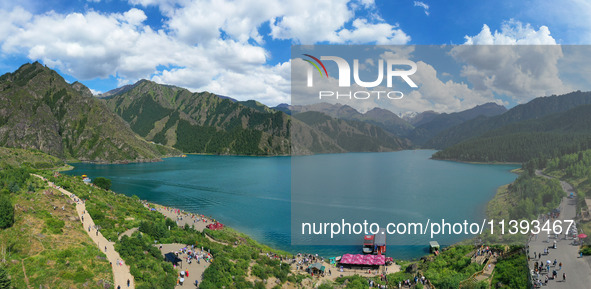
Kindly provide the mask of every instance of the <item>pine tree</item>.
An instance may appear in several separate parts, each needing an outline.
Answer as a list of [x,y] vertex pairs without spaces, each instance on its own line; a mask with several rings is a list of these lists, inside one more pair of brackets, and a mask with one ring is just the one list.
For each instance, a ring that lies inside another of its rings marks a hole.
[[6,271],[3,267],[0,266],[0,289],[10,289],[11,287],[11,282]]
[[7,228],[13,225],[14,221],[14,208],[9,198],[5,196],[0,195],[0,229],[2,229]]

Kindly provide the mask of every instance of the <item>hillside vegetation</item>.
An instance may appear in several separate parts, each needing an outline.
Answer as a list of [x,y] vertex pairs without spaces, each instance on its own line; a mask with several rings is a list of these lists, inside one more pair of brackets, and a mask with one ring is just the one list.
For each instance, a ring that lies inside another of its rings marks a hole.
[[289,134],[290,121],[288,116],[281,112],[275,111],[253,101],[241,103],[226,99],[207,92],[193,93],[186,89],[173,86],[163,85],[146,80],[142,80],[125,89],[116,91],[104,99],[110,109],[122,117],[136,133],[150,141],[174,147],[187,153],[238,154],[255,155],[274,155],[290,153]]
[[[4,268],[10,278],[11,285],[17,288],[102,288],[113,280],[111,268],[105,256],[95,245],[83,229],[78,219],[74,204],[65,196],[58,191],[47,187],[40,179],[31,177],[29,168],[6,168],[0,171],[0,199],[9,199],[10,207],[14,209],[14,222],[6,228],[0,230],[0,267]],[[39,162],[52,157],[44,156],[37,160],[31,158],[27,160]],[[4,217],[6,212],[0,207],[0,212]],[[29,154],[35,155],[36,151]]]
[[439,149],[446,148],[472,138],[480,136],[487,132],[518,122],[537,119],[554,114],[567,111],[581,105],[586,105],[591,104],[591,92],[585,92],[577,91],[568,94],[556,96],[540,97],[534,99],[527,103],[518,105],[504,113],[496,116],[488,117],[481,116],[450,128],[442,132],[438,135],[427,142],[424,146]]
[[[265,253],[279,254],[284,257],[291,256],[291,254],[273,249],[258,243],[247,236],[228,228],[218,231],[208,231],[210,238],[188,226],[178,227],[174,221],[166,218],[160,212],[148,210],[137,197],[130,197],[83,184],[80,177],[63,175],[55,177],[46,171],[45,177],[80,197],[86,200],[87,210],[97,225],[101,227],[102,234],[108,239],[117,240],[115,247],[127,264],[131,266],[130,272],[135,278],[136,288],[175,288],[178,273],[173,269],[172,265],[164,260],[154,243],[167,243],[197,244],[213,254],[214,260],[205,271],[199,288],[262,288],[262,280],[272,277],[277,278],[282,285],[287,282],[300,283],[304,277],[290,272],[289,265],[278,260],[270,260]],[[124,236],[118,241],[118,234],[135,227],[140,229],[130,237]],[[236,242],[240,243],[236,246],[232,246]]]
[[433,158],[483,162],[525,162],[537,158],[547,159],[591,148],[591,106],[585,103],[591,103],[591,93],[575,92],[567,95],[536,99],[527,104],[515,107],[502,115],[490,118],[479,118],[473,121],[469,121],[453,128],[444,133],[445,136],[438,137],[441,141],[445,137],[452,139],[454,135],[458,134],[456,139],[468,139],[434,154]]
[[102,102],[84,92],[89,89],[79,83],[69,84],[56,72],[36,62],[21,66],[17,71],[0,76],[0,146],[20,148],[35,149],[69,161],[112,162],[147,161],[156,160],[164,156],[179,154],[176,150],[162,146],[148,143],[133,133],[121,118],[110,112]]
[[40,151],[23,149],[11,148],[0,147],[0,168],[6,168],[11,166],[16,167],[22,166],[37,169],[42,169],[57,168],[65,165],[64,161],[56,157],[48,155]]
[[[410,143],[406,140],[398,138],[379,127],[364,122],[352,120],[347,121],[342,119],[333,118],[323,113],[311,111],[295,114],[294,118],[301,121],[334,141],[335,149],[327,152],[342,152],[340,150],[347,152],[372,152],[395,151],[410,147]],[[312,142],[312,150],[316,150],[317,145]]]

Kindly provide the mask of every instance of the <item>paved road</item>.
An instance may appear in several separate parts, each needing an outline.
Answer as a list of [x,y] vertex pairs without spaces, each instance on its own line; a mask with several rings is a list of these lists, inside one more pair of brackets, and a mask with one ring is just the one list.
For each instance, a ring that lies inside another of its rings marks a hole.
[[[556,270],[558,274],[557,280],[549,280],[548,285],[542,288],[554,289],[552,288],[587,289],[591,288],[591,268],[586,258],[579,258],[578,254],[579,246],[573,244],[572,238],[565,239],[564,234],[559,236],[557,240],[553,235],[549,238],[547,232],[541,232],[538,236],[531,239],[529,243],[530,255],[532,258],[529,263],[531,269],[535,261],[541,262],[552,261],[556,259],[558,263],[562,262],[562,269],[557,266],[550,266],[550,272]],[[561,221],[568,220],[574,220],[576,215],[576,199],[571,199],[564,197],[561,202],[559,208],[561,212],[557,220]],[[541,258],[533,259],[534,253],[543,253],[545,248],[552,247],[555,240],[557,243],[557,249],[549,249],[548,255],[542,255]],[[561,186],[569,196],[574,191],[573,186],[561,180]],[[567,229],[569,223],[563,223],[563,232]],[[566,282],[562,281],[562,274],[566,272]],[[537,171],[536,174],[549,178],[552,178]],[[546,272],[539,276],[543,280]]]
[[[76,204],[77,213],[81,221],[84,229],[101,251],[103,251],[112,265],[114,280],[114,289],[121,285],[121,288],[135,288],[134,278],[130,273],[129,266],[125,264],[121,266],[117,264],[117,261],[122,260],[118,252],[115,251],[113,242],[109,242],[99,231],[98,233],[93,228],[95,224],[89,214],[83,212],[86,212],[85,204],[79,200]],[[58,188],[55,184],[49,181],[41,176],[33,174],[33,175],[42,179],[48,183],[50,187],[55,188],[75,201],[75,195],[68,191],[62,188]],[[130,286],[127,287],[127,281],[130,280]],[[82,216],[84,216],[84,221],[82,222]],[[90,232],[88,229],[89,225],[91,228]]]

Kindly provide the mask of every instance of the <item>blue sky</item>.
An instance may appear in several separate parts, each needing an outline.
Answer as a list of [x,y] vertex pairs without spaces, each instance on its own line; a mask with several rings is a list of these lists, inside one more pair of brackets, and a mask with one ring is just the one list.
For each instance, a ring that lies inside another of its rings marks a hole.
[[[132,0],[16,1],[0,0],[0,73],[12,72],[24,63],[38,60],[59,72],[69,81],[79,80],[95,92],[103,92],[144,78],[188,88],[193,91],[209,91],[243,100],[255,99],[269,105],[290,101],[290,47],[294,44],[463,44],[467,42],[477,44],[589,44],[591,37],[591,4],[584,0],[554,1],[529,0],[525,1],[436,1],[308,0],[287,1],[271,0],[231,1],[221,0]],[[417,110],[436,109],[434,105],[416,105],[407,109]],[[467,104],[438,108],[442,111],[464,109]]]

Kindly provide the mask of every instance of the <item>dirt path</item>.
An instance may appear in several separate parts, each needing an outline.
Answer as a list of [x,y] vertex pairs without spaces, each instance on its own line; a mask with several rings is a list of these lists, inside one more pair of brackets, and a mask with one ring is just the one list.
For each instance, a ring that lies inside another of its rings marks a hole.
[[[101,233],[94,229],[95,224],[90,215],[86,211],[85,204],[81,201],[77,200],[76,196],[70,192],[60,187],[58,187],[53,183],[39,175],[34,174],[32,175],[40,178],[48,183],[50,187],[58,189],[62,193],[66,195],[76,202],[76,209],[80,220],[85,219],[82,223],[84,229],[100,250],[104,252],[112,265],[114,280],[114,289],[118,286],[122,288],[135,288],[134,278],[130,273],[129,266],[125,264],[120,265],[116,262],[122,260],[118,252],[115,251],[113,242],[109,242]],[[127,281],[129,280],[131,286],[127,287]]]
[[26,272],[26,270],[24,264],[24,260],[21,260],[21,263],[24,275],[24,280],[27,286],[27,288],[31,288]]

